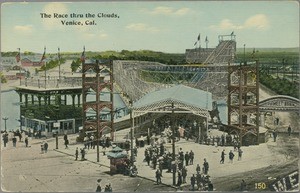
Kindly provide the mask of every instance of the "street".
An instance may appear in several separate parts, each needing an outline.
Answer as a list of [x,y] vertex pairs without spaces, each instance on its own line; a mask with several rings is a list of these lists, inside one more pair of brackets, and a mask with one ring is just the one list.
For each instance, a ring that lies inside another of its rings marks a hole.
[[[41,154],[40,144],[44,139],[30,139],[29,142],[30,147],[26,148],[24,142],[18,142],[15,149],[10,141],[5,149],[2,142],[1,160],[2,172],[1,180],[2,190],[17,192],[55,192],[59,191],[68,192],[95,192],[97,184],[97,179],[102,179],[101,184],[103,190],[106,184],[112,183],[113,191],[177,191],[176,187],[172,187],[172,173],[167,173],[163,170],[162,184],[156,186],[155,179],[155,170],[143,162],[145,147],[138,148],[138,152],[136,165],[138,169],[138,177],[131,177],[118,174],[110,176],[109,159],[102,154],[102,147],[100,147],[100,163],[96,162],[96,149],[87,150],[86,161],[75,161],[75,151],[76,147],[82,148],[84,146],[75,142],[76,135],[69,135],[70,144],[69,148],[65,149],[62,137],[59,138],[59,149],[55,150],[55,138],[46,139],[49,145],[49,152]],[[230,190],[238,185],[245,172],[261,171],[265,171],[265,167],[269,169],[267,174],[275,178],[281,173],[288,172],[283,169],[285,165],[291,165],[290,170],[297,168],[297,164],[293,161],[297,159],[298,146],[297,135],[286,140],[287,136],[279,136],[278,142],[273,142],[270,137],[269,142],[255,146],[242,147],[244,153],[243,158],[240,162],[236,158],[232,164],[228,162],[227,155],[224,164],[219,164],[220,154],[223,149],[228,153],[233,147],[219,147],[197,144],[192,141],[181,140],[175,144],[181,147],[184,152],[192,149],[195,153],[194,165],[187,166],[188,172],[187,183],[182,185],[181,189],[188,191],[190,183],[190,176],[195,173],[196,163],[203,164],[203,159],[206,158],[210,165],[209,174],[216,190]],[[229,175],[234,177],[229,180]],[[288,155],[284,152],[292,152]],[[273,169],[277,172],[272,174]],[[288,145],[287,142],[293,142]],[[281,144],[279,147],[277,143]]]

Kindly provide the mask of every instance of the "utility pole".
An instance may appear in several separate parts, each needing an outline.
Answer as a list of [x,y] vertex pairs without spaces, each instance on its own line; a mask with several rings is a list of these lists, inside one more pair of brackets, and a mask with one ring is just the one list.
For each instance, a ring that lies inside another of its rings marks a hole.
[[3,117],[5,118],[1,118],[4,120],[5,124],[5,133],[7,131],[7,127],[6,122],[8,119],[8,117]]
[[176,185],[176,168],[175,164],[176,166],[175,159],[175,131],[174,116],[174,104],[172,101],[172,113],[171,117],[172,133],[172,155],[173,165],[174,163],[173,168],[173,172],[172,170],[173,176],[173,185]]
[[130,130],[130,154],[131,152],[130,160],[132,164],[134,163],[134,159],[133,148],[133,124],[132,109],[132,102],[130,99],[130,121],[131,125]]

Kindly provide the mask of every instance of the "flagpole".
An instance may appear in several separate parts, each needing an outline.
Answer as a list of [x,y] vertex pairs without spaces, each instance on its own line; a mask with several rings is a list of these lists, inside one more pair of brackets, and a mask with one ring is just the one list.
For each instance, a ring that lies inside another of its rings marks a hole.
[[201,53],[200,46],[201,48],[200,41],[200,32],[197,39],[198,39],[199,46],[198,55],[198,61],[199,59],[201,54],[200,51]]
[[[46,70],[46,61],[45,63],[45,90],[46,88],[47,77]],[[44,52],[42,57],[42,61],[41,62],[43,61],[46,50],[46,47],[44,47]]]
[[61,72],[60,65],[61,65],[60,62],[60,48],[58,46],[58,55],[59,69],[59,81],[61,76]]
[[[20,65],[19,72],[20,70],[20,79],[21,77],[21,64],[20,59],[19,60],[18,62]],[[21,57],[20,54],[20,48],[18,48],[19,53],[17,54],[19,54],[19,58],[20,58]]]

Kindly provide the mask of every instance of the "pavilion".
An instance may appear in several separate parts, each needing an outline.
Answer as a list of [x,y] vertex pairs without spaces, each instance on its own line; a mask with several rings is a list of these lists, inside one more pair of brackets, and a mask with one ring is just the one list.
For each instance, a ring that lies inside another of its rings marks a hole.
[[[149,115],[156,117],[166,115],[171,116],[172,113],[176,118],[175,122],[180,115],[186,118],[191,117],[195,120],[196,118],[199,121],[204,119],[206,123],[202,124],[206,127],[206,133],[208,129],[208,121],[210,117],[210,113],[208,112],[212,110],[212,93],[205,91],[193,88],[183,85],[175,85],[175,86],[168,88],[152,92],[145,95],[140,99],[132,104],[132,108],[133,128],[135,127],[134,124],[143,124]],[[199,129],[198,136],[199,138],[200,136],[200,126],[198,126]]]

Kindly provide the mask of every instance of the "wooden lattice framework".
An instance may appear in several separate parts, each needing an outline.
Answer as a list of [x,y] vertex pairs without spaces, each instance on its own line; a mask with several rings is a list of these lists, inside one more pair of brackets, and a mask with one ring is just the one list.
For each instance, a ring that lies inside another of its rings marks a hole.
[[[113,108],[113,68],[112,61],[100,61],[96,60],[96,62],[82,62],[82,88],[83,98],[82,96],[83,104],[83,127],[84,131],[96,131],[98,140],[101,137],[104,130],[109,129],[110,131],[110,136],[113,141],[114,134],[113,121],[114,123]],[[109,90],[110,96],[110,101],[101,100],[100,96],[104,89]],[[110,120],[105,120],[100,118],[100,113],[104,110],[108,109],[110,113]],[[87,112],[92,109],[97,115],[92,119],[88,119]],[[92,92],[96,97],[96,101],[88,101],[86,96]]]
[[[242,65],[228,65],[228,101],[227,99],[228,107],[228,124],[230,133],[238,134],[240,141],[241,145],[252,145],[258,143],[259,127],[259,64],[256,60],[255,64],[247,65],[246,64]],[[248,133],[252,135],[251,141],[242,141]],[[250,118],[250,117],[252,117],[252,123]]]

